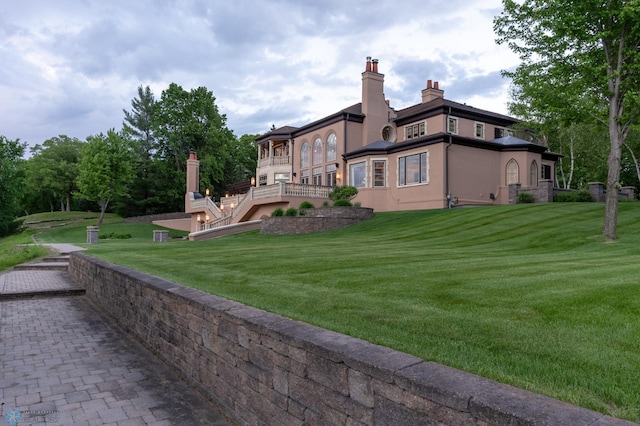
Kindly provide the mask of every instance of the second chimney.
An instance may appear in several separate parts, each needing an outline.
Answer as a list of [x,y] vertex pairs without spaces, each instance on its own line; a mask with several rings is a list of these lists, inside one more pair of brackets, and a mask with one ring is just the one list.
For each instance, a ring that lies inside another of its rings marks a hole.
[[427,80],[427,87],[422,90],[422,103],[428,102],[438,98],[443,98],[444,91],[439,89],[439,82],[430,80]]

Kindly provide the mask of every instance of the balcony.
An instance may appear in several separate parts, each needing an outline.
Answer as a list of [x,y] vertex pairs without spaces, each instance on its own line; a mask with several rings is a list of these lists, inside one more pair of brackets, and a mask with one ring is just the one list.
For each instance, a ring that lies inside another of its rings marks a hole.
[[258,168],[260,168],[272,166],[291,165],[291,156],[270,156],[272,157],[263,158],[258,161]]

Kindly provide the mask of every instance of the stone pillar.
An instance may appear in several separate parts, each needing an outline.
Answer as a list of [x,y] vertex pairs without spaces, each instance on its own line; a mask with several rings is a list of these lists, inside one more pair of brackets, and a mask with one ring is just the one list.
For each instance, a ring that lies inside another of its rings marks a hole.
[[540,180],[539,184],[539,188],[538,201],[544,203],[553,202],[554,189],[553,186],[553,181],[548,179],[543,179],[545,180]]
[[516,184],[509,184],[508,187],[508,203],[511,204],[515,204],[517,201],[518,194],[522,185],[519,183],[514,183]]
[[168,231],[166,230],[153,230],[153,242],[167,242],[168,240]]
[[99,239],[99,230],[98,226],[88,226],[87,229],[87,244],[93,244],[98,243]]
[[605,195],[604,184],[600,182],[593,182],[589,183],[589,191],[595,203],[596,202],[604,202],[606,198]]
[[634,200],[635,198],[635,187],[631,186],[625,186],[620,189],[619,195],[620,197],[625,199]]

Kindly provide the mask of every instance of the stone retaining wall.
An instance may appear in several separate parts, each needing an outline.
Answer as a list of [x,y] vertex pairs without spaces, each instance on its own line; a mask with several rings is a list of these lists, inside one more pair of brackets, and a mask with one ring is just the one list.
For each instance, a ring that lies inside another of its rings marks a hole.
[[122,267],[75,252],[70,257],[69,274],[86,288],[88,297],[122,327],[141,341],[228,414],[231,420],[244,425],[420,425],[632,425],[626,422],[431,362],[347,336],[285,318]]
[[305,216],[297,216],[263,217],[261,225],[261,233],[266,234],[302,234],[326,231],[342,228],[373,218],[373,209],[368,208],[350,207],[322,207],[305,209]]

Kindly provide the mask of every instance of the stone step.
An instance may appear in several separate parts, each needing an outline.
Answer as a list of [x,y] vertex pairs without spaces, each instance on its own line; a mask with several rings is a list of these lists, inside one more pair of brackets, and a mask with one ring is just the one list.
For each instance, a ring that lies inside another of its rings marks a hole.
[[41,261],[44,263],[56,263],[60,262],[64,263],[64,262],[68,263],[69,261],[69,257],[68,255],[66,256],[44,257]]
[[68,262],[40,262],[36,263],[26,263],[13,266],[13,270],[60,270],[64,271],[68,270]]

